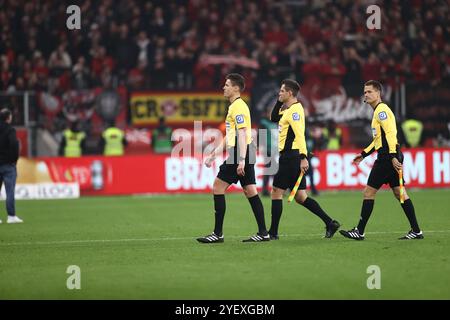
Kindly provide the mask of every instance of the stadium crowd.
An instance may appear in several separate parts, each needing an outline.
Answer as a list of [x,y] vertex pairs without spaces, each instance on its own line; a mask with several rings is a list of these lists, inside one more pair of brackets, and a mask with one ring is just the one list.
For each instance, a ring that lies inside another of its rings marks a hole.
[[[450,82],[450,11],[447,2],[442,0],[332,1],[303,0],[295,1],[255,0],[222,0],[218,1],[198,0],[65,0],[56,2],[49,0],[0,0],[0,91],[11,93],[29,90],[48,93],[53,96],[64,96],[65,108],[70,111],[71,99],[89,102],[92,94],[86,89],[103,88],[122,88],[129,92],[139,90],[187,90],[216,91],[226,74],[234,71],[245,75],[247,92],[265,92],[264,83],[277,83],[286,77],[294,77],[302,84],[302,94],[310,98],[325,98],[345,92],[347,98],[359,103],[362,82],[376,78],[391,92],[404,82],[408,85],[407,94],[416,93],[415,97],[407,97],[408,102],[415,101],[414,107],[408,106],[408,116],[423,120],[426,137],[450,142],[448,103],[440,98],[446,95],[439,94]],[[381,30],[368,30],[366,23],[368,6],[375,3],[381,7]],[[38,123],[53,133],[61,133],[67,125],[67,115],[58,114],[51,122],[42,116]],[[73,3],[81,8],[81,30],[69,30],[66,24],[70,14],[65,11]],[[85,122],[83,130],[90,132],[92,125]]]
[[[260,79],[282,78],[293,69],[306,90],[319,84],[326,88],[326,94],[331,94],[342,85],[349,96],[360,96],[360,84],[367,79],[378,79],[389,85],[408,79],[421,83],[437,84],[450,77],[449,8],[445,1],[431,0],[402,1],[398,0],[379,2],[382,9],[381,31],[366,28],[366,7],[375,1],[297,1],[284,6],[282,1],[267,0],[257,1],[228,0],[218,1],[196,0],[145,1],[129,0],[91,0],[75,1],[81,8],[81,30],[70,30],[65,26],[68,15],[65,10],[74,1],[58,1],[57,6],[52,0],[0,0],[0,53],[1,65],[0,90],[47,90],[51,92],[62,92],[71,89],[83,89],[97,86],[124,85],[132,89],[186,89],[215,90],[217,82],[230,70],[241,72],[247,77],[249,86]],[[212,54],[235,59],[228,63],[215,63]],[[258,63],[246,63],[249,59]]]

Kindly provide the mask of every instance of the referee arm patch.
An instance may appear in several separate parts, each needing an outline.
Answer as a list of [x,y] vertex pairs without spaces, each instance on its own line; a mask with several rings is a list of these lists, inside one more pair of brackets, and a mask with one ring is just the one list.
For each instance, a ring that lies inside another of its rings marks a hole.
[[385,111],[383,111],[378,114],[380,115],[378,115],[380,120],[386,120],[388,117]]
[[236,118],[236,123],[239,124],[243,124],[244,122],[244,117],[241,113],[241,115],[236,115],[235,120]]
[[300,120],[300,115],[296,112],[292,114],[292,117],[294,121],[296,121]]

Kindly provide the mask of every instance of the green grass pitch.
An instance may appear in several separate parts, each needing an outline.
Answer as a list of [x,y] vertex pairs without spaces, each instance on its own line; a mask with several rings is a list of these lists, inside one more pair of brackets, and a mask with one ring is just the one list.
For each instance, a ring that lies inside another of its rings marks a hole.
[[[73,200],[31,201],[17,201],[17,214],[25,220],[25,224],[5,225],[4,202],[1,203],[0,248],[0,299],[276,299],[450,299],[450,190],[439,190],[409,191],[425,236],[424,240],[402,241],[396,240],[410,229],[399,204],[389,191],[381,190],[377,197],[374,211],[367,227],[365,241],[356,241],[343,238],[338,232],[331,240],[322,238],[324,229],[320,220],[298,204],[283,202],[284,210],[280,226],[280,240],[263,243],[242,243],[241,240],[256,232],[256,224],[248,202],[242,194],[227,195],[227,208],[224,227],[225,243],[210,245],[199,244],[194,238],[210,233],[214,224],[212,195],[183,195],[144,197],[96,197]],[[323,193],[316,198],[323,208],[347,229],[354,227],[359,217],[362,192]],[[78,265],[81,271],[81,290],[70,290],[65,286],[69,275],[66,271],[69,265]],[[369,265],[378,265],[381,272],[381,289],[368,290],[367,284]],[[267,225],[270,221],[270,199],[263,198]]]

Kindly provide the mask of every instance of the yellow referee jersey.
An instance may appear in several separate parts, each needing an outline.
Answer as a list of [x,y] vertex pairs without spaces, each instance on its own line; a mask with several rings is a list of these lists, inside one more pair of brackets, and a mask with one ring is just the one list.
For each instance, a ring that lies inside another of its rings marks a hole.
[[251,121],[250,112],[248,107],[244,100],[239,97],[230,104],[226,118],[226,144],[227,148],[232,148],[236,146],[236,131],[242,128],[246,128],[246,141],[247,145],[252,142],[251,129]]
[[296,102],[286,109],[278,111],[281,116],[279,123],[279,151],[290,150],[290,149],[299,150],[299,153],[307,156],[307,152],[305,136],[305,120],[304,111],[303,107],[300,102]]
[[364,153],[369,154],[375,150],[379,153],[385,153],[396,154],[398,141],[397,140],[397,132],[395,116],[389,107],[385,103],[381,102],[375,107],[372,121],[371,126],[373,137],[373,141],[368,147],[364,149]]

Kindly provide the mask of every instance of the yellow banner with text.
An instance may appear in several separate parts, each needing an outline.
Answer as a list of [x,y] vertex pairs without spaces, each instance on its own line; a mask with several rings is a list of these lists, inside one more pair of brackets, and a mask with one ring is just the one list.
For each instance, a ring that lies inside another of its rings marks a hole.
[[[203,121],[211,123],[220,123],[224,121],[226,115],[229,102],[222,94],[208,93],[162,93],[141,92],[137,93],[132,93],[130,99],[131,119],[133,125],[155,125],[159,123],[159,118],[164,117],[167,124],[178,124],[187,123],[195,121]],[[250,100],[248,95],[242,95],[242,98],[249,104]]]

